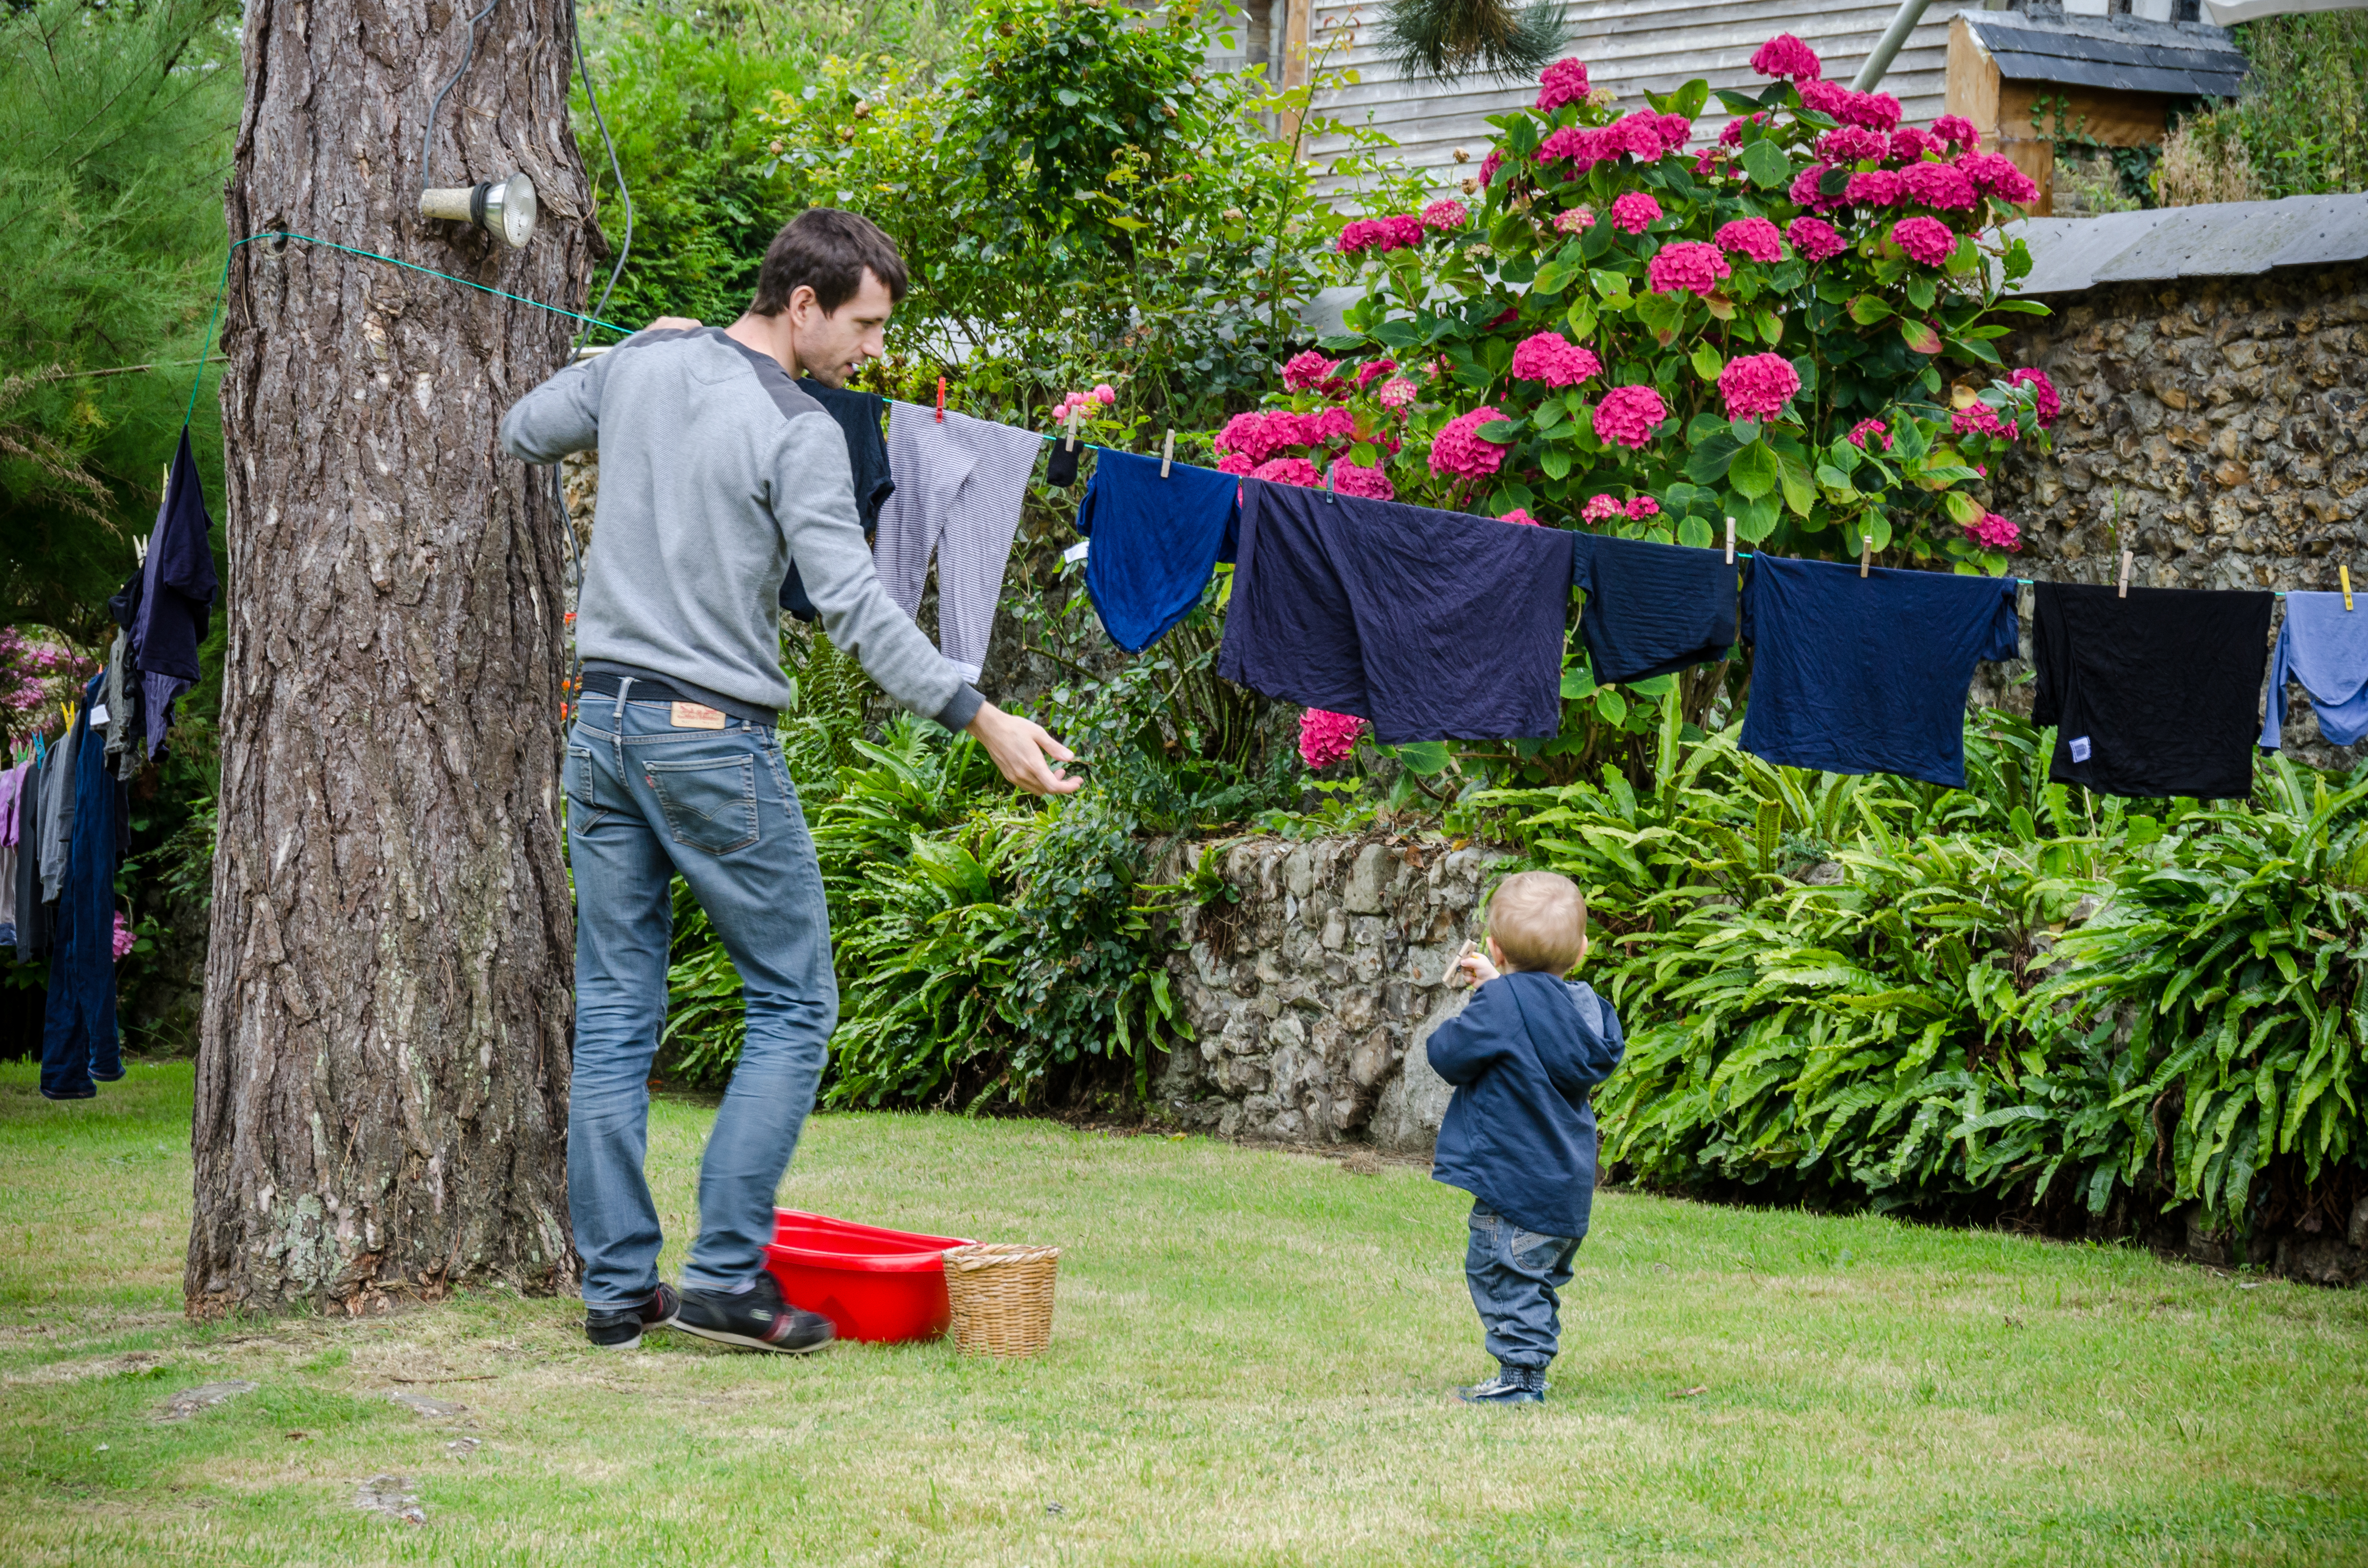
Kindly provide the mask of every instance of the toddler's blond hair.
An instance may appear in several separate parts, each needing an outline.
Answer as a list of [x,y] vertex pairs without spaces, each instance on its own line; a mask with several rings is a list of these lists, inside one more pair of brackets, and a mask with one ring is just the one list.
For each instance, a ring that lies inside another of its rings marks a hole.
[[1523,871],[1508,878],[1497,888],[1488,906],[1487,928],[1508,970],[1565,974],[1578,964],[1586,951],[1586,907],[1579,888],[1566,877],[1545,871]]

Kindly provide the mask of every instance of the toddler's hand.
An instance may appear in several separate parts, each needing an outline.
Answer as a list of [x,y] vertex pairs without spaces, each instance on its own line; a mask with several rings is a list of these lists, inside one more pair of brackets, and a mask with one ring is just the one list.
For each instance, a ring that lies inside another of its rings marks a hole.
[[1475,986],[1498,977],[1498,971],[1486,957],[1474,951],[1471,944],[1467,943],[1456,960],[1456,967],[1463,971],[1467,985]]

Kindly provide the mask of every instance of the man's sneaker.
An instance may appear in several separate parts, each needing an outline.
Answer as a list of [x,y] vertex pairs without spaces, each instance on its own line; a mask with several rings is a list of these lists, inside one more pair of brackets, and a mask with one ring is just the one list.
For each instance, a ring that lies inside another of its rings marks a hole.
[[1545,1381],[1543,1368],[1521,1368],[1502,1365],[1497,1375],[1485,1383],[1456,1389],[1456,1397],[1465,1403],[1503,1405],[1543,1403],[1545,1396]]
[[673,1325],[681,1302],[675,1290],[662,1282],[644,1302],[624,1308],[586,1311],[586,1332],[591,1344],[599,1348],[624,1351],[639,1347],[644,1329]]
[[736,1293],[695,1289],[686,1291],[674,1326],[693,1335],[752,1349],[788,1354],[806,1354],[826,1346],[836,1335],[828,1318],[783,1304],[778,1283],[769,1273],[758,1273],[750,1290]]

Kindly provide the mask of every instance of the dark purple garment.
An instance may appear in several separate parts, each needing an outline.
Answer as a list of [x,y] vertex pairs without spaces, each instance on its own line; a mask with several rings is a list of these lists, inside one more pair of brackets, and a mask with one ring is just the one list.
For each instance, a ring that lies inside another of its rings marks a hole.
[[111,1082],[123,1077],[117,1020],[114,953],[114,881],[120,866],[117,824],[123,788],[108,770],[101,741],[89,730],[89,710],[103,691],[104,675],[89,681],[74,722],[79,734],[73,756],[75,806],[66,872],[51,912],[54,922],[46,1001],[40,1092],[46,1098],[86,1098],[95,1093],[94,1081]]
[[131,626],[132,666],[142,675],[146,748],[152,757],[160,751],[176,699],[201,676],[198,650],[206,634],[209,612],[219,587],[210,541],[211,521],[186,426],[175,457],[144,567]]
[[1218,666],[1221,676],[1277,699],[1371,720],[1378,741],[1393,744],[1429,740],[1551,737],[1560,729],[1559,686],[1572,573],[1572,536],[1560,530],[1246,479],[1236,569]]

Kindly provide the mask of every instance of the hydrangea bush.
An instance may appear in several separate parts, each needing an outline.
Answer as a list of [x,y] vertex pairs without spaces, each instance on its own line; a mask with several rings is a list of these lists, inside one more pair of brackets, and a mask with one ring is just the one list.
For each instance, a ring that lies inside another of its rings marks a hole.
[[[1787,34],[1754,56],[1765,90],[1718,94],[1732,118],[1714,140],[1694,146],[1693,124],[1712,96],[1703,81],[1623,108],[1573,60],[1548,69],[1533,107],[1492,119],[1499,132],[1461,200],[1348,225],[1338,247],[1364,285],[1341,334],[1290,363],[1277,406],[1234,418],[1216,444],[1230,471],[1541,523],[1710,547],[1732,517],[1742,545],[1789,554],[1857,559],[1863,542],[1885,562],[2003,574],[2021,530],[1979,498],[1988,462],[2011,442],[2045,440],[2057,396],[2038,370],[2008,370],[1995,346],[2014,312],[2046,313],[2009,291],[2031,267],[2024,246],[1996,233],[2037,190],[1960,118],[1903,129],[1897,100],[1825,81],[1815,51]],[[1642,731],[1659,715],[1615,695],[1578,718]],[[1594,683],[1576,668],[1565,693],[1586,698]]]

